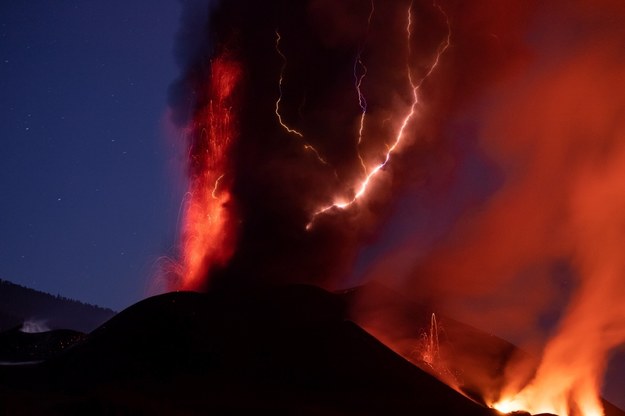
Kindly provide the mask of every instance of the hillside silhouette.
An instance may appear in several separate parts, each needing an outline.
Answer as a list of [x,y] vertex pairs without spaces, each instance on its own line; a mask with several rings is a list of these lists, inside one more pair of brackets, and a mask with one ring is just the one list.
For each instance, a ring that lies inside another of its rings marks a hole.
[[5,331],[27,323],[47,329],[69,329],[86,333],[91,331],[115,315],[114,311],[63,297],[59,295],[52,295],[12,283],[5,280],[0,280],[0,331]]
[[[144,300],[123,311],[71,347],[39,364],[0,367],[0,414],[23,415],[112,414],[189,415],[212,414],[337,415],[443,415],[494,416],[498,413],[459,393],[392,351],[349,319],[347,297],[309,286],[286,286],[204,294],[185,292],[169,293]],[[622,412],[607,404],[606,416],[623,416]]]

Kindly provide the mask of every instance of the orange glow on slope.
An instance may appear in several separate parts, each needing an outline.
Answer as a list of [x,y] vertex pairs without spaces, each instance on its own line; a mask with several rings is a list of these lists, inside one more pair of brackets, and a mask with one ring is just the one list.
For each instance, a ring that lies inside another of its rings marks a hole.
[[[595,393],[587,394],[593,390],[585,390],[585,383],[592,383],[594,378],[593,374],[587,374],[590,378],[586,380],[577,380],[569,373],[563,372],[561,373],[550,373],[548,381],[555,384],[542,386],[531,385],[518,394],[501,400],[493,404],[492,407],[502,413],[510,413],[518,411],[524,411],[533,414],[540,414],[544,413],[555,414],[559,416],[604,416],[603,407]],[[571,383],[579,383],[577,392],[573,392],[569,390]]]
[[[542,362],[533,381],[519,392],[515,394],[504,393],[503,398],[491,406],[497,410],[507,413],[520,410],[527,411],[533,414],[544,413],[556,414],[560,416],[600,416],[604,415],[603,407],[599,397],[600,386],[600,379],[603,369],[597,367],[597,361],[606,355],[606,348],[602,341],[598,341],[588,338],[588,334],[597,334],[596,326],[601,324],[601,319],[596,320],[594,324],[590,322],[594,317],[583,318],[569,328],[563,327],[560,333],[548,344],[543,356]],[[580,345],[581,340],[586,345]]]
[[234,215],[231,204],[231,184],[228,177],[228,156],[233,141],[236,137],[236,115],[232,110],[233,94],[241,77],[241,70],[239,63],[223,53],[212,61],[208,95],[210,100],[207,106],[198,111],[187,133],[193,140],[190,152],[190,171],[189,200],[185,208],[182,235],[182,289],[198,289],[212,268],[225,265],[234,252],[235,234],[233,223]]
[[[584,401],[575,403],[575,411],[569,411],[568,400],[568,393],[563,389],[557,388],[555,393],[554,388],[550,388],[546,391],[539,393],[536,388],[524,390],[522,393],[511,398],[504,399],[492,405],[494,409],[502,413],[509,413],[523,411],[533,414],[538,414],[547,413],[562,416],[578,415],[579,416],[604,416],[603,407],[596,397],[586,397]],[[563,374],[561,381],[568,382]]]
[[[451,29],[448,17],[444,11],[437,5],[438,10],[445,16],[448,31],[446,39],[441,44],[438,49],[434,61],[427,72],[418,83],[414,81],[410,64],[407,64],[407,77],[411,88],[412,102],[406,114],[403,118],[399,128],[392,143],[383,158],[382,162],[370,168],[365,167],[365,171],[369,172],[355,189],[357,189],[352,198],[342,198],[327,206],[320,209],[313,214],[311,221],[307,224],[306,229],[311,229],[317,216],[333,209],[347,209],[365,195],[371,182],[378,174],[389,162],[393,153],[396,151],[404,138],[406,129],[414,117],[419,99],[418,92],[425,81],[431,75],[438,65],[441,57],[450,45],[451,35]],[[412,35],[412,2],[407,11],[407,23],[406,27],[407,45],[407,56],[409,60],[412,53],[411,51],[410,42]],[[359,93],[361,92],[357,83]]]
[[625,178],[625,150],[613,153],[611,162],[593,172],[586,172],[579,180],[578,186],[572,198],[573,219],[575,232],[579,233],[576,251],[577,262],[584,279],[556,334],[547,344],[543,352],[541,362],[532,381],[519,392],[504,391],[502,399],[492,406],[496,409],[526,410],[532,413],[552,413],[561,416],[604,416],[603,406],[600,399],[601,381],[610,352],[625,341],[625,306],[622,301],[623,291],[622,277],[625,270],[625,260],[622,255],[623,227],[622,211],[625,204],[625,194],[621,191]]

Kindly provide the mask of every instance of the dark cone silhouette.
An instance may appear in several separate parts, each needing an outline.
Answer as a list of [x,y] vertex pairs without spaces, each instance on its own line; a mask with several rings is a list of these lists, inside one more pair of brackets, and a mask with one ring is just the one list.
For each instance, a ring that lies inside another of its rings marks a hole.
[[283,286],[246,291],[203,294],[184,292],[166,294],[145,300],[127,309],[74,345],[40,364],[0,367],[0,414],[17,415],[42,414],[164,414],[286,414],[309,415],[494,415],[498,413],[467,398],[399,356],[348,319],[346,297],[332,294],[310,286]]

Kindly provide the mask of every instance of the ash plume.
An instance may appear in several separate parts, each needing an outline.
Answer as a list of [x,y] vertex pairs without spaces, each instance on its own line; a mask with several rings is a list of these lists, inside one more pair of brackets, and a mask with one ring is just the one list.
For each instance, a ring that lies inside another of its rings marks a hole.
[[[228,134],[224,168],[210,177],[213,190],[228,193],[220,207],[227,211],[226,232],[234,234],[232,250],[217,262],[208,254],[196,289],[303,281],[333,290],[345,286],[357,263],[367,272],[356,281],[378,280],[444,312],[533,348],[542,361],[516,364],[503,392],[495,392],[485,401],[530,394],[536,402],[553,403],[532,410],[563,413],[596,410],[600,381],[611,350],[625,341],[625,314],[619,302],[625,294],[621,281],[625,268],[620,251],[624,239],[625,157],[623,114],[625,91],[624,26],[625,8],[620,1],[462,1],[278,0],[271,1],[231,0],[196,13],[196,3],[186,3],[178,52],[183,71],[171,94],[174,121],[183,129],[195,125],[188,135],[193,153],[196,143],[216,128],[208,122],[197,122],[198,114],[213,114],[218,93],[208,87],[224,54],[240,67],[240,75],[222,109],[237,134]],[[359,199],[360,184],[374,170],[375,174],[364,197]],[[586,333],[594,336],[583,351],[573,351]],[[557,357],[579,353],[566,364]],[[545,385],[562,385],[562,391],[552,392]],[[537,397],[532,389],[557,397]],[[566,383],[553,374],[570,375]]]
[[[238,218],[236,247],[230,262],[207,273],[206,284],[240,285],[273,282],[309,282],[329,288],[341,287],[341,279],[350,272],[361,244],[373,239],[379,226],[390,211],[392,195],[404,186],[400,175],[402,163],[388,164],[373,183],[371,195],[351,209],[332,209],[315,219],[313,227],[307,227],[315,213],[338,197],[349,199],[357,193],[357,182],[365,175],[359,155],[371,166],[382,160],[401,123],[400,115],[410,109],[412,94],[408,73],[422,83],[423,96],[436,94],[425,77],[448,34],[444,13],[430,3],[350,1],[337,3],[321,1],[282,1],[260,2],[240,0],[221,3],[206,22],[198,21],[191,7],[182,15],[192,16],[199,28],[185,29],[182,33],[201,34],[210,40],[194,41],[205,48],[190,48],[182,76],[173,89],[173,97],[185,97],[193,103],[188,118],[175,116],[183,127],[211,101],[204,88],[216,50],[226,50],[240,62],[243,74],[237,89],[239,102],[236,111],[238,133],[229,158],[232,164],[229,174],[233,197],[230,205]],[[404,134],[402,157],[425,158],[440,145],[435,137],[440,121],[429,118],[426,107],[419,105]],[[362,114],[355,85],[355,61],[359,56],[365,72],[362,89],[367,101],[367,119],[363,130],[362,145],[358,145],[358,122]],[[280,115],[288,126],[301,132],[301,137],[288,132],[276,117],[276,102],[280,97]],[[408,10],[414,15],[414,34],[406,36]],[[174,100],[171,105],[183,108],[175,114],[184,114],[185,106]]]

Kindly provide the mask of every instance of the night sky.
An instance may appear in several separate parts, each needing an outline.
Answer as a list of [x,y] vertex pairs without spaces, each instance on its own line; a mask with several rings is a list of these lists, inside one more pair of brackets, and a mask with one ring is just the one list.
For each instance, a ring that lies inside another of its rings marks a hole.
[[172,50],[180,16],[179,3],[171,0],[128,1],[64,0],[54,1],[3,2],[0,6],[0,132],[2,147],[0,154],[0,278],[43,291],[119,310],[146,296],[152,289],[152,277],[158,268],[160,256],[171,255],[175,246],[178,212],[184,189],[179,153],[175,138],[167,134],[167,89],[178,73]]

